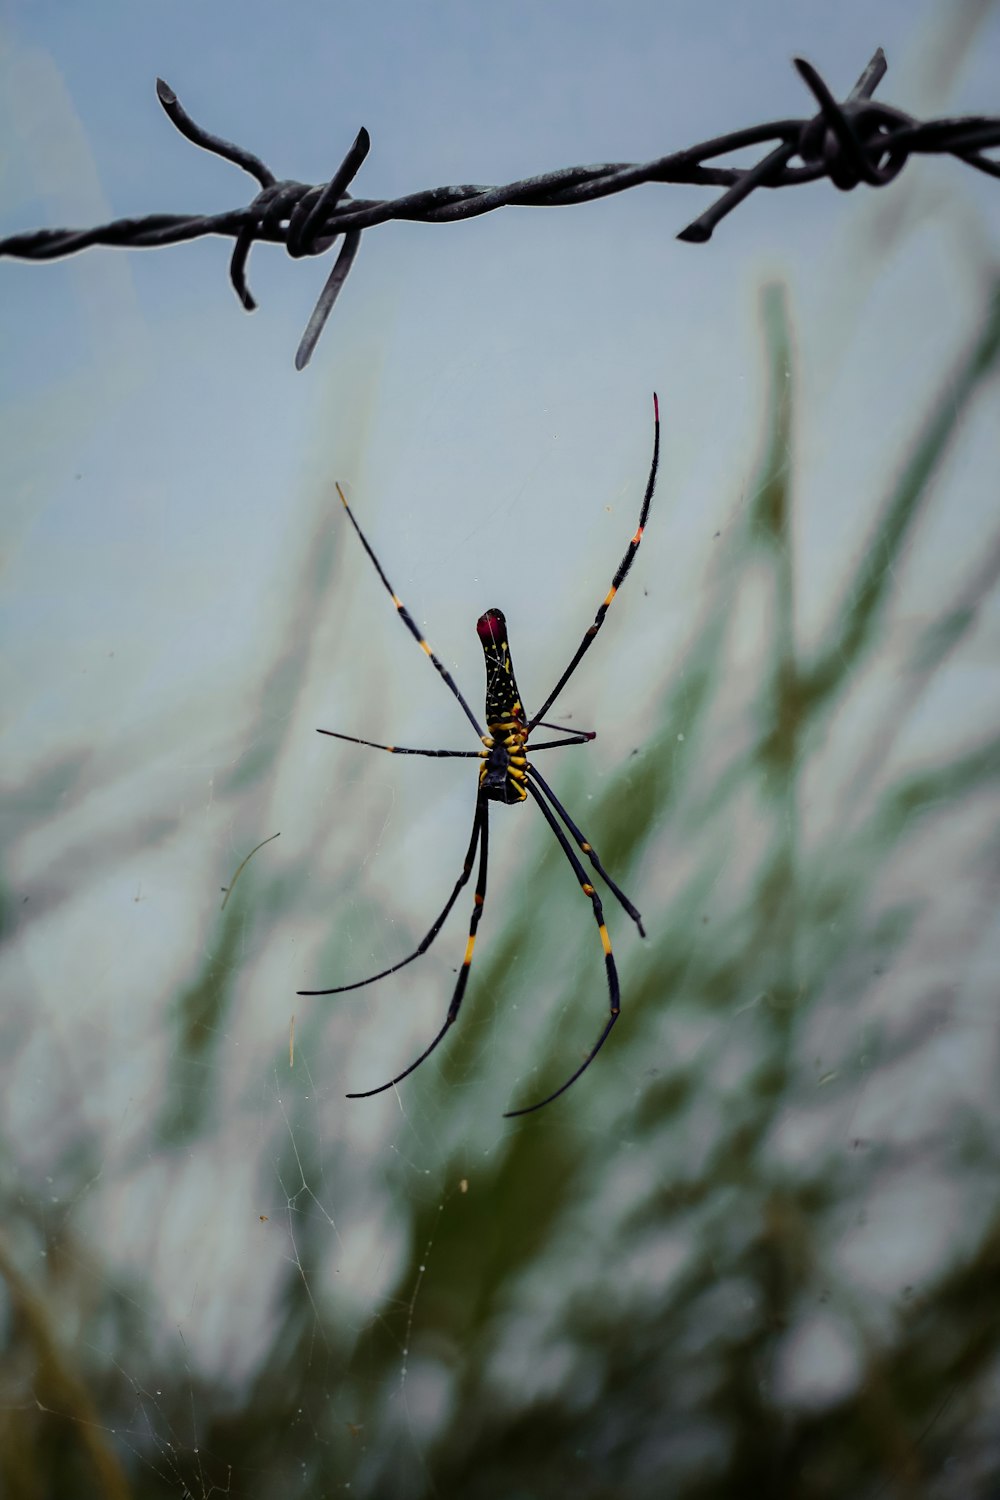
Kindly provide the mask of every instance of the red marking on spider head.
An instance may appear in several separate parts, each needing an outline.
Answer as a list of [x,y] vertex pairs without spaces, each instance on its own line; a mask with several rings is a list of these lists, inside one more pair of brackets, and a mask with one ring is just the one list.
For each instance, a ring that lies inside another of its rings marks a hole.
[[477,621],[477,634],[484,645],[493,644],[499,645],[507,639],[506,622],[505,617],[499,609],[488,609]]

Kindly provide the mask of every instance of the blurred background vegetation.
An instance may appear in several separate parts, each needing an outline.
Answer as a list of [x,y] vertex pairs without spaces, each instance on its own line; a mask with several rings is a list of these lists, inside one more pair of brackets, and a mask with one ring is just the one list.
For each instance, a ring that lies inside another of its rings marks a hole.
[[[473,772],[316,741],[316,725],[409,743],[466,746],[446,697],[403,633],[330,499],[327,484],[379,445],[367,402],[380,376],[353,367],[331,378],[337,441],[317,436],[316,473],[289,504],[290,549],[274,561],[261,635],[247,664],[191,710],[212,727],[181,760],[163,715],[111,742],[95,726],[8,778],[3,935],[5,1092],[0,1269],[4,1284],[0,1491],[15,1500],[60,1496],[392,1496],[535,1497],[986,1496],[1000,1492],[1000,1377],[997,1028],[1000,731],[997,720],[1000,271],[980,252],[947,344],[935,334],[921,382],[863,390],[885,433],[833,536],[815,530],[817,472],[858,439],[836,383],[858,393],[865,341],[832,355],[848,296],[877,340],[880,295],[928,224],[927,200],[909,198],[911,216],[878,206],[833,271],[801,297],[767,275],[744,292],[757,316],[755,451],[711,514],[680,510],[686,411],[677,368],[663,380],[665,465],[643,551],[565,710],[600,730],[596,745],[547,757],[544,772],[646,919],[646,942],[606,903],[623,979],[623,1017],[598,1061],[558,1105],[510,1123],[500,1113],[558,1084],[593,1041],[606,1006],[600,947],[571,873],[540,817],[496,809],[489,899],[462,1021],[433,1060],[381,1101],[343,1100],[404,1066],[439,1025],[464,943],[465,896],[430,955],[384,986],[320,1002],[293,998],[297,986],[345,982],[410,952],[458,872],[474,800]],[[581,577],[523,526],[563,618],[559,639],[511,635],[521,690],[538,700],[602,597],[633,520],[649,455],[646,407],[639,402],[612,514]],[[432,485],[416,472],[406,499],[438,548],[408,572],[396,500],[357,493],[360,518],[393,580],[451,666],[434,588],[452,564]],[[698,570],[686,577],[672,553],[694,524]],[[577,460],[585,474],[606,436],[593,430]],[[487,550],[491,534],[470,517],[470,548]],[[730,435],[703,421],[700,436],[726,449]],[[505,464],[520,486],[515,434]]]

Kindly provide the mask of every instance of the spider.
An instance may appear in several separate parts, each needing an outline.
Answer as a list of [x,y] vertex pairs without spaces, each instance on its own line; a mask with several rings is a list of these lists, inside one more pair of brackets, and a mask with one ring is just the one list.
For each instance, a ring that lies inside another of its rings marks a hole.
[[609,1017],[586,1058],[558,1088],[534,1104],[505,1112],[506,1119],[528,1114],[556,1100],[584,1073],[604,1044],[620,1013],[620,985],[600,897],[571,845],[566,831],[637,927],[641,936],[645,936],[640,914],[604,868],[597,853],[527,755],[529,735],[539,726],[557,731],[562,737],[531,745],[532,752],[592,741],[597,733],[549,723],[543,718],[578,666],[601,627],[612,600],[628,574],[640,544],[656,482],[659,451],[659,406],[654,392],[654,438],[652,459],[637,528],[617,569],[610,588],[575,654],[535,715],[527,717],[513,673],[505,617],[498,608],[490,608],[479,618],[476,629],[484,652],[486,672],[485,733],[451,675],[433,651],[389,581],[355,517],[339,484],[335,486],[351,523],[402,620],[458,702],[485,748],[480,750],[418,749],[383,744],[328,730],[317,731],[340,740],[396,754],[449,758],[475,758],[481,760],[471,835],[462,870],[442,911],[413,953],[368,978],[322,990],[301,990],[300,996],[319,996],[342,993],[371,984],[403,968],[428,950],[470,877],[478,852],[478,871],[466,950],[444,1023],[428,1046],[407,1068],[376,1088],[348,1094],[347,1098],[369,1098],[399,1084],[434,1052],[460,1014],[486,895],[490,803],[518,804],[532,797],[563,851],[591,905],[603,950],[609,997]]

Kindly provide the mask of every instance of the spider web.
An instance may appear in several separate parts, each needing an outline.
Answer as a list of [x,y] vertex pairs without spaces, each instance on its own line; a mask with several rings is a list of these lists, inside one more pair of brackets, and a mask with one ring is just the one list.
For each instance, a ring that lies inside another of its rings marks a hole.
[[[573,1490],[583,1496],[757,1492],[787,1462],[802,1493],[874,1493],[900,1475],[915,1494],[983,1493],[1000,1464],[986,1419],[998,1367],[989,1278],[995,1261],[997,872],[995,383],[985,334],[998,225],[992,200],[953,198],[931,172],[856,210],[849,234],[816,270],[828,209],[786,233],[785,294],[746,286],[744,242],[664,286],[662,227],[642,205],[620,206],[590,247],[547,225],[532,232],[533,302],[505,290],[526,228],[499,227],[478,279],[408,249],[406,295],[339,307],[327,375],[308,388],[279,379],[292,312],[257,328],[193,297],[183,268],[154,323],[142,268],[116,258],[79,262],[73,294],[31,271],[32,319],[66,318],[65,363],[6,411],[13,540],[8,603],[15,630],[7,742],[3,1057],[4,1479],[43,1473],[53,1494],[479,1496]],[[566,861],[531,808],[494,811],[487,909],[462,1020],[424,1068],[377,1100],[344,1100],[405,1067],[440,1025],[464,947],[468,892],[427,956],[371,990],[307,1000],[296,989],[355,980],[410,953],[452,888],[470,832],[475,774],[462,764],[390,757],[321,739],[318,726],[413,745],[470,747],[467,724],[397,621],[330,492],[339,477],[396,588],[474,705],[483,668],[472,624],[486,606],[503,606],[527,706],[542,699],[590,622],[633,527],[648,463],[650,390],[663,399],[663,469],[643,549],[598,641],[552,713],[599,739],[545,758],[545,774],[645,916],[647,942],[606,902],[623,984],[623,1017],[597,1062],[559,1105],[517,1124],[500,1116],[566,1075],[591,1044],[607,1012],[599,943]],[[562,285],[571,256],[596,295],[627,214],[627,282],[574,329]],[[818,706],[786,718],[789,663],[811,667]],[[216,370],[191,378],[206,349],[227,351]]]

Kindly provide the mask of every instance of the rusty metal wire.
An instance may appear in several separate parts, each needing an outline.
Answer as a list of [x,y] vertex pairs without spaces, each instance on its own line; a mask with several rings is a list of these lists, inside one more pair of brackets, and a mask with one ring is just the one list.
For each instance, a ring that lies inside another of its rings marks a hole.
[[[348,189],[370,150],[369,132],[362,128],[334,176],[323,186],[280,180],[252,153],[204,130],[190,118],[167,83],[157,79],[157,97],[175,128],[196,145],[233,163],[255,178],[261,189],[248,206],[206,216],[160,214],[121,219],[87,230],[52,229],[16,234],[0,241],[0,255],[40,261],[71,255],[97,244],[130,248],[156,248],[210,235],[234,237],[229,279],[245,310],[257,306],[246,281],[250,248],[259,241],[283,244],[292,258],[322,254],[341,238],[339,252],[302,337],[294,362],[299,370],[307,364],[356,255],[363,230],[393,219],[440,224],[481,215],[505,206],[553,206],[583,203],[644,183],[692,183],[725,188],[715,203],[676,236],[687,243],[706,243],[721,220],[758,187],[788,187],[825,178],[845,192],[862,182],[875,188],[893,181],[912,154],[949,154],[991,176],[1000,177],[1000,163],[982,154],[1000,143],[1000,119],[979,116],[921,121],[871,98],[888,67],[881,47],[873,56],[843,103],[837,102],[815,68],[799,57],[793,63],[820,107],[812,118],[780,120],[729,133],[643,164],[610,163],[561,169],[499,187],[462,185],[426,190],[388,201],[353,198]],[[779,143],[751,168],[704,165],[732,152],[773,141]]]

